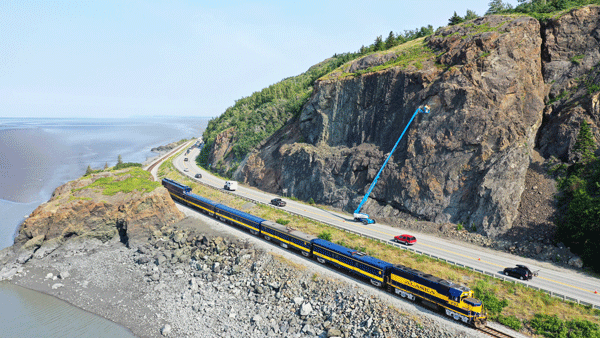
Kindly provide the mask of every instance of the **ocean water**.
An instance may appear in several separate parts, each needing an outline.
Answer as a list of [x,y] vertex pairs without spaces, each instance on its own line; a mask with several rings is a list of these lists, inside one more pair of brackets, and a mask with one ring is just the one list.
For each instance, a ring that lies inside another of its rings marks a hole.
[[[19,225],[38,206],[50,198],[54,189],[66,182],[82,176],[88,165],[95,169],[115,165],[120,154],[124,162],[143,162],[158,155],[150,151],[151,148],[186,138],[199,137],[209,121],[205,118],[63,119],[0,118],[0,216],[0,249],[12,245]],[[4,283],[0,283],[0,337],[38,337],[40,332],[44,332],[43,337],[98,337],[97,332],[106,332],[101,336],[132,336],[126,330],[111,322],[95,316],[51,297]],[[89,331],[88,328],[99,328],[105,331]],[[115,335],[109,332],[109,328],[115,326]],[[23,320],[9,320],[14,317]]]

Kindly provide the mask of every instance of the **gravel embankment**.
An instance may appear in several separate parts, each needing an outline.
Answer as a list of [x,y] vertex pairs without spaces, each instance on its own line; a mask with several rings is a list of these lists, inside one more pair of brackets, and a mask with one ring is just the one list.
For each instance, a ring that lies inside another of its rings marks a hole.
[[13,283],[53,295],[72,304],[130,328],[135,335],[142,337],[373,337],[484,337],[473,330],[444,317],[340,274],[336,271],[208,218],[201,220],[189,217],[174,226],[162,228],[146,243],[130,243],[130,249],[115,239],[104,244],[97,240],[72,239],[56,249],[43,247],[27,260],[28,253],[11,256],[0,260],[6,262],[0,272],[0,276],[10,277]]

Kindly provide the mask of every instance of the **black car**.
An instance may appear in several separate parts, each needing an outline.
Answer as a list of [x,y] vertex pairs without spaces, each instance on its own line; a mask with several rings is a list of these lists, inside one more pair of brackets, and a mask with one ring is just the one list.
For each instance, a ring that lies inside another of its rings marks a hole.
[[196,173],[194,177],[197,178],[202,178],[202,175],[199,173],[197,173],[197,175]]
[[521,279],[522,280],[528,280],[532,279],[534,275],[537,275],[537,273],[534,274],[527,266],[523,265],[516,265],[516,267],[512,268],[505,268],[503,272],[505,275],[510,276]]
[[280,198],[275,198],[271,200],[271,204],[275,205],[276,206],[282,207],[286,206],[286,202],[284,201]]

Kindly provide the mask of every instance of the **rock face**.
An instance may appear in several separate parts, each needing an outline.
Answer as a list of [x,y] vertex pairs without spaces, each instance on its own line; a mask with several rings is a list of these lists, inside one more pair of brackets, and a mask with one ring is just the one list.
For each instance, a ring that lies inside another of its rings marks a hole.
[[[542,119],[546,89],[542,76],[540,27],[537,20],[524,17],[516,19],[493,16],[476,20],[472,26],[455,26],[447,28],[425,41],[424,46],[440,57],[423,60],[419,66],[394,67],[360,76],[344,76],[317,82],[315,91],[297,123],[287,128],[297,130],[306,143],[284,143],[274,137],[249,158],[240,174],[241,179],[276,192],[286,187],[293,196],[352,210],[356,207],[402,131],[419,105],[430,104],[432,113],[416,117],[387,166],[363,210],[377,217],[394,217],[400,211],[440,222],[460,222],[480,225],[480,229],[490,236],[509,228],[515,217],[536,133]],[[280,185],[264,187],[260,179],[262,172],[274,165],[281,178],[269,181]],[[489,31],[481,32],[479,27],[489,27]]]
[[127,193],[119,192],[113,195],[105,195],[95,183],[105,180],[123,181],[132,178],[131,172],[126,169],[118,171],[96,173],[65,184],[57,188],[49,201],[39,206],[25,221],[21,226],[15,241],[16,246],[21,246],[25,249],[44,249],[47,243],[55,249],[57,241],[74,236],[90,237],[106,241],[118,235],[124,243],[131,239],[141,239],[148,238],[154,230],[172,222],[181,220],[184,216],[176,207],[165,188],[159,186],[149,192],[144,192],[135,190]]
[[[581,121],[587,119],[596,138],[600,140],[600,6],[588,6],[572,10],[542,23],[530,17],[489,16],[439,30],[432,36],[352,61],[317,81],[312,95],[298,119],[291,121],[247,156],[234,173],[234,178],[275,193],[287,190],[287,195],[352,211],[356,208],[398,138],[418,107],[427,104],[431,106],[431,113],[416,116],[362,210],[389,224],[399,224],[401,218],[410,217],[440,223],[461,223],[487,236],[496,237],[507,233],[514,224],[547,224],[547,211],[542,219],[527,219],[537,214],[519,212],[528,171],[544,172],[544,161],[573,161],[577,155],[572,152]],[[214,149],[210,161],[218,163],[220,153],[232,146],[228,143]],[[531,168],[531,156],[539,152],[542,157],[535,168]]]
[[545,82],[550,85],[549,100],[544,117],[547,121],[540,130],[538,143],[544,157],[554,156],[566,162],[574,160],[573,149],[581,122],[585,119],[589,123],[596,140],[600,140],[600,103],[599,99],[600,69],[599,65],[600,61],[600,6],[590,6],[572,11],[560,17],[550,20],[542,29],[545,40],[542,56],[543,60]]

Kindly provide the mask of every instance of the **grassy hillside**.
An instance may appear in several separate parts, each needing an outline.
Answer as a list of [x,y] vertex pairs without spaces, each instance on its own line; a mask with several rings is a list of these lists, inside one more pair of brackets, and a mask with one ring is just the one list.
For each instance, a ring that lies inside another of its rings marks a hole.
[[236,101],[235,105],[229,108],[220,116],[210,121],[203,135],[206,144],[200,157],[200,164],[206,166],[207,155],[217,135],[225,130],[234,128],[235,145],[227,156],[239,161],[257,144],[271,135],[285,124],[287,120],[299,114],[303,104],[307,101],[312,91],[312,86],[315,80],[336,68],[341,64],[357,56],[349,53],[330,58],[312,67],[304,73],[294,77],[287,78],[283,80],[249,96]]
[[[300,111],[311,95],[315,81],[337,69],[342,65],[354,59],[380,51],[388,50],[405,43],[432,34],[433,30],[432,25],[418,29],[405,31],[402,35],[391,32],[385,40],[379,35],[369,47],[361,47],[359,51],[352,53],[337,54],[308,69],[305,73],[293,77],[292,76],[237,101],[220,116],[210,121],[203,135],[206,144],[197,160],[199,165],[208,168],[208,155],[213,149],[213,145],[217,135],[227,130],[233,131],[233,148],[223,157],[231,162],[238,163],[257,145],[283,126],[289,119],[299,115]],[[220,170],[221,174],[226,174],[228,167]]]

